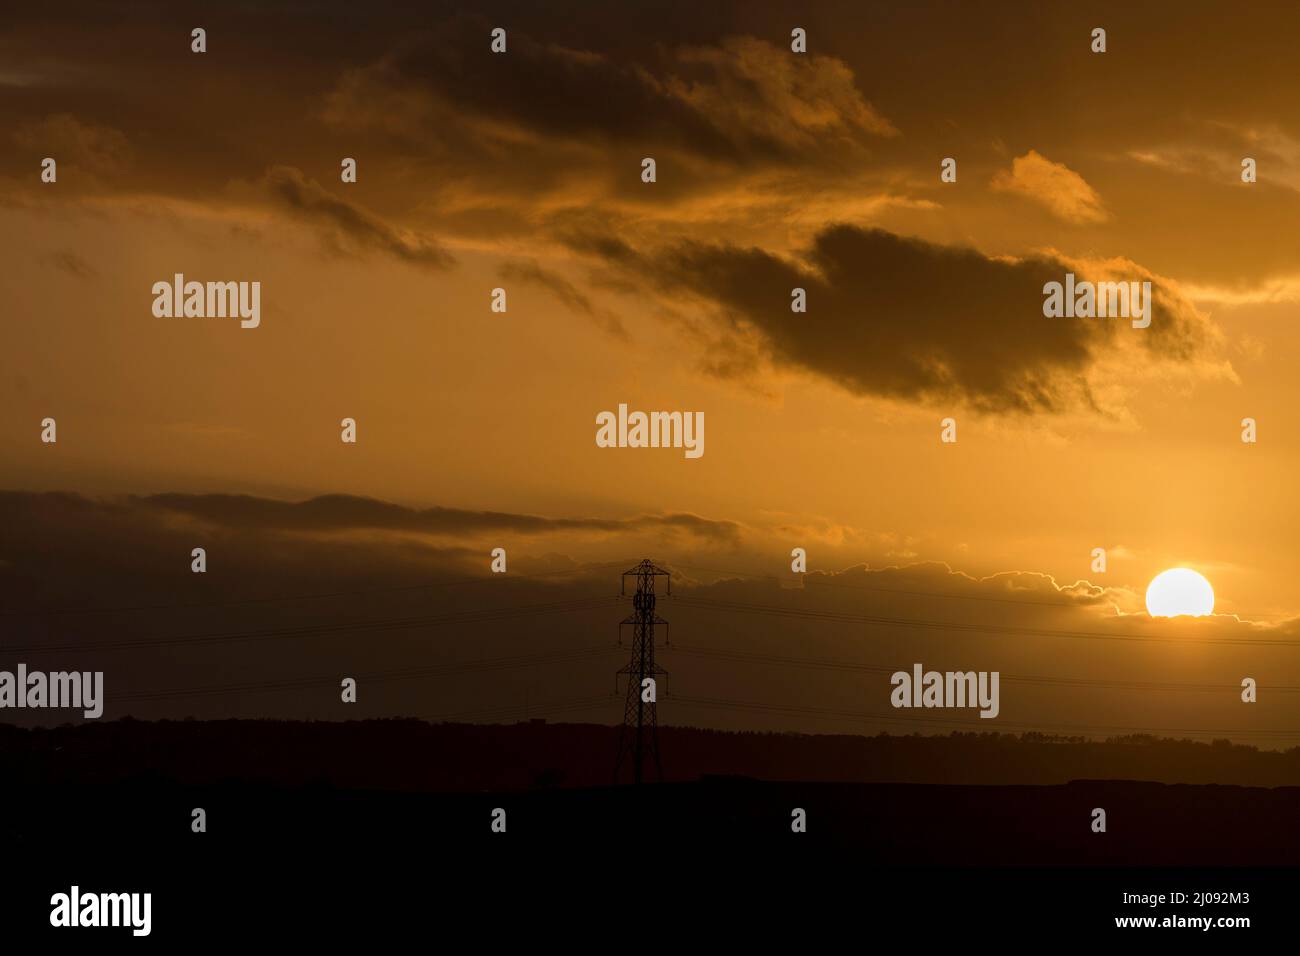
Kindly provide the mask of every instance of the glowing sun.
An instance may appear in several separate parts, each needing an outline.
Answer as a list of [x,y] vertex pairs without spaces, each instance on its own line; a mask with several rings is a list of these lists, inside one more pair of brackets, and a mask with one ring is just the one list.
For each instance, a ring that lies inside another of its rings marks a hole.
[[1197,616],[1209,615],[1213,610],[1215,599],[1214,592],[1208,580],[1196,571],[1186,568],[1174,568],[1162,572],[1152,579],[1146,593],[1146,606],[1149,614],[1154,617]]

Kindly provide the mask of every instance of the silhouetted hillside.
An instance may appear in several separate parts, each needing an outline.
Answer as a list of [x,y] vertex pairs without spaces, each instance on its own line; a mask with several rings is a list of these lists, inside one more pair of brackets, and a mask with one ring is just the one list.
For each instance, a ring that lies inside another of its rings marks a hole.
[[[614,727],[533,722],[510,725],[433,724],[409,718],[347,722],[224,721],[141,722],[129,719],[48,729],[0,728],[0,777],[16,785],[106,782],[146,774],[188,785],[238,779],[288,786],[323,782],[339,788],[444,792],[602,786],[611,783],[617,736]],[[1134,737],[1097,742],[1040,735],[860,736],[750,733],[669,727],[660,730],[666,780],[691,781],[712,774],[790,781],[1051,785],[1078,779],[1116,779],[1195,784],[1217,783],[1259,787],[1300,786],[1300,748],[1278,753],[1239,745]]]
[[[1154,913],[1141,905],[1122,905],[1123,893],[1138,890],[1230,890],[1251,902],[1215,908],[1212,915],[1249,915],[1256,925],[1286,926],[1294,896],[1289,868],[1300,863],[1300,787],[1173,784],[1102,779],[1024,785],[1009,780],[1099,776],[1295,779],[1297,755],[1174,741],[1133,740],[1102,743],[988,736],[870,738],[724,733],[670,727],[661,735],[672,783],[609,787],[615,729],[592,725],[438,726],[412,720],[317,723],[253,721],[143,723],[129,720],[46,730],[0,729],[0,843],[20,865],[0,877],[0,912],[31,931],[48,932],[49,899],[72,886],[153,891],[159,936],[181,938],[194,927],[246,940],[253,925],[280,934],[298,913],[332,913],[339,927],[363,912],[428,914],[430,928],[453,913],[481,928],[525,919],[520,907],[533,907],[541,925],[604,898],[625,861],[658,901],[700,909],[702,920],[758,926],[754,913],[794,908],[802,927],[849,909],[919,926],[936,915],[982,928],[1114,930],[1114,917]],[[1188,905],[1157,911],[1202,917],[1212,911]],[[966,783],[879,782],[911,775]],[[1105,809],[1106,830],[1094,830],[1096,808]],[[193,829],[195,808],[204,810],[205,830]],[[805,832],[791,826],[802,810]]]

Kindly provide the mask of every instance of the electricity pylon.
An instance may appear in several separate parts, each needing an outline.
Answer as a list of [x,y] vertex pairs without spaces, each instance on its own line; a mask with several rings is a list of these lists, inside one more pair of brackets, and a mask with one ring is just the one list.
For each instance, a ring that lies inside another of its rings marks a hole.
[[623,574],[621,580],[621,593],[625,596],[628,577],[636,577],[636,588],[633,598],[634,614],[620,624],[620,638],[623,625],[633,625],[633,636],[630,663],[618,671],[616,675],[628,675],[625,710],[614,771],[614,782],[617,783],[624,759],[630,752],[633,760],[633,781],[639,785],[642,781],[647,745],[652,754],[659,781],[663,776],[658,736],[657,711],[658,677],[668,675],[667,671],[655,664],[655,624],[667,626],[667,622],[656,616],[655,578],[665,576],[667,587],[664,595],[671,595],[671,574],[647,559]]

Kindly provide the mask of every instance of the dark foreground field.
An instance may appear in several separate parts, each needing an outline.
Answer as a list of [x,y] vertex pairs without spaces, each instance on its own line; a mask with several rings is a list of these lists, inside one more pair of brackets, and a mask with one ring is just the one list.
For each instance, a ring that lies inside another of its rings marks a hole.
[[[654,909],[672,926],[683,913],[699,924],[756,931],[790,918],[807,930],[847,919],[891,930],[926,924],[928,933],[974,920],[1011,940],[1044,923],[1074,933],[1115,930],[1115,916],[1174,913],[1122,903],[1123,892],[1250,892],[1250,903],[1182,909],[1184,915],[1252,915],[1257,933],[1291,908],[1300,858],[1300,788],[1094,780],[1035,785],[780,781],[719,774],[642,786],[557,786],[557,774],[535,774],[557,762],[554,752],[495,753],[497,761],[528,761],[529,787],[476,789],[463,767],[453,789],[405,787],[344,785],[322,764],[313,783],[301,779],[312,761],[301,756],[293,773],[265,764],[256,776],[246,766],[279,746],[269,725],[265,748],[250,740],[239,774],[193,759],[217,728],[195,723],[188,730],[191,746],[171,751],[159,744],[181,726],[116,728],[113,753],[78,752],[75,727],[54,738],[12,735],[0,777],[0,843],[4,858],[0,922],[10,933],[47,931],[50,895],[70,889],[153,892],[155,939],[189,940],[198,926],[206,938],[327,932],[370,935],[416,923],[447,945],[454,930],[471,928],[483,944],[512,929],[540,933],[560,919],[581,936],[621,912]],[[407,757],[443,768],[461,765],[451,750]],[[206,811],[206,833],[191,831],[193,809]],[[807,833],[791,832],[794,809],[806,812]],[[1106,810],[1106,833],[1092,831],[1095,808]],[[505,833],[492,831],[493,814],[504,810]],[[127,746],[149,737],[156,747]]]
[[[1062,926],[1072,934],[1115,933],[1116,915],[1250,915],[1256,938],[1289,922],[1300,859],[1300,790],[1091,781],[1044,787],[783,783],[730,779],[633,787],[502,793],[423,794],[272,786],[234,781],[196,787],[140,778],[129,783],[9,791],[0,807],[6,868],[0,918],[10,934],[49,933],[50,896],[75,884],[86,890],[152,892],[156,940],[360,937],[374,941],[420,930],[445,943],[468,931],[482,944],[524,938],[560,922],[593,945],[613,931],[621,907],[657,909],[662,927],[697,926],[697,936],[819,932],[851,921],[892,933],[933,920],[927,938],[965,924],[1011,939]],[[1122,903],[1124,892],[1246,892],[1249,905],[1151,909]],[[791,809],[807,811],[808,833],[790,832]],[[1090,831],[1092,808],[1107,809],[1107,833]],[[207,833],[191,833],[191,809],[206,809]],[[506,833],[491,832],[492,813],[506,811]]]
[[[509,856],[516,844],[566,853],[601,855],[617,843],[634,842],[647,853],[673,853],[683,860],[711,847],[746,847],[776,854],[798,854],[803,846],[847,852],[861,865],[1015,866],[1300,865],[1300,788],[1170,785],[1116,781],[1079,781],[1057,786],[959,786],[900,784],[781,783],[726,778],[687,783],[503,793],[428,794],[336,789],[328,786],[276,787],[237,781],[193,787],[141,777],[121,784],[11,790],[1,802],[0,845],[36,859],[56,851],[71,858],[93,851],[118,860],[175,854],[235,853],[291,855],[328,845],[358,849],[399,846],[420,854]],[[206,833],[191,832],[192,809],[206,811]],[[1106,810],[1106,833],[1091,830],[1093,808]],[[806,813],[807,831],[791,832],[795,808]],[[506,832],[492,832],[493,814],[503,809]]]

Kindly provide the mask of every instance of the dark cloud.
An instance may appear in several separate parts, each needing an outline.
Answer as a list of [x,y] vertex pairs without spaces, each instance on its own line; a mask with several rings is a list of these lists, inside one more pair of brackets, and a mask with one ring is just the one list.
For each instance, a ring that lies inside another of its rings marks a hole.
[[98,175],[112,175],[120,172],[132,162],[133,151],[125,134],[108,126],[82,120],[68,113],[50,114],[41,120],[24,123],[11,135],[14,143],[28,151],[38,160],[47,156],[56,159],[61,167],[74,168]]
[[[944,203],[963,232],[995,244],[1008,224],[990,220],[982,191],[942,189],[933,170],[937,156],[961,156],[963,183],[976,183],[1032,148],[1077,171],[1103,196],[1112,219],[1073,236],[1081,249],[1120,249],[1161,272],[1199,281],[1250,281],[1295,269],[1294,244],[1276,241],[1296,214],[1295,116],[1283,65],[1295,11],[1226,22],[1207,9],[1186,11],[1188,27],[1175,37],[1161,34],[1162,11],[1131,4],[1104,5],[1111,37],[1159,36],[1152,44],[1114,43],[1104,58],[1092,55],[1066,5],[1053,4],[989,25],[988,9],[926,0],[892,11],[886,22],[860,6],[833,0],[808,11],[809,54],[791,54],[789,5],[773,2],[540,5],[504,0],[487,15],[465,15],[463,2],[312,3],[211,5],[143,0],[105,15],[99,3],[74,0],[60,18],[12,5],[0,46],[0,106],[28,145],[0,153],[0,203],[29,196],[43,142],[113,170],[100,184],[114,194],[161,195],[207,202],[233,177],[249,179],[271,162],[290,163],[326,182],[314,161],[366,151],[367,207],[386,219],[484,238],[529,234],[539,216],[567,200],[584,209],[610,196],[667,205],[684,196],[736,194],[744,172],[768,174],[775,164],[799,178],[797,197],[779,216],[810,220],[802,198],[858,200],[865,171],[905,194]],[[638,187],[635,162],[658,151],[680,153],[652,192]],[[1243,191],[1232,169],[1244,154],[1260,158],[1261,183]],[[209,17],[210,53],[190,54],[187,33],[196,16]],[[510,53],[491,55],[487,31],[500,24],[509,29]],[[1231,223],[1238,238],[1230,246],[1203,241],[1209,228]],[[71,176],[41,201],[87,188],[88,176]],[[1017,50],[1015,69],[986,71],[1009,47]],[[1013,226],[1052,238],[1051,225],[1029,218]],[[135,161],[126,163],[114,131],[128,137]],[[1174,165],[1146,168],[1132,155],[1156,156]],[[600,202],[600,214],[611,220],[620,211]]]
[[862,97],[846,64],[829,56],[794,56],[789,50],[751,36],[725,37],[715,44],[695,46],[644,45],[616,56],[541,40],[520,29],[509,29],[507,54],[490,51],[490,30],[497,24],[477,16],[457,16],[432,33],[412,37],[372,65],[348,71],[333,94],[328,116],[339,125],[428,131],[436,142],[463,135],[521,145],[519,131],[559,140],[679,150],[734,163],[793,161],[806,165],[834,143],[859,144],[897,131]]
[[77,279],[94,278],[98,273],[84,258],[69,250],[58,250],[40,256],[41,262],[49,267],[66,273]]
[[569,518],[448,508],[415,509],[371,498],[330,494],[295,503],[245,495],[208,494],[194,495],[173,493],[99,500],[63,493],[38,494],[0,493],[0,512],[25,507],[39,507],[49,515],[98,513],[113,514],[133,513],[148,521],[183,516],[226,530],[321,533],[360,530],[373,530],[443,535],[468,535],[491,532],[534,534],[565,532],[587,532],[591,533],[657,531],[678,532],[722,542],[738,541],[743,528],[733,521],[710,519],[688,513],[634,516],[627,518]]
[[264,183],[274,204],[295,216],[322,228],[327,238],[340,246],[385,253],[411,264],[427,268],[445,268],[454,263],[453,257],[437,243],[425,237],[400,231],[359,207],[336,196],[294,167],[274,167],[267,172]]
[[594,312],[590,299],[564,278],[553,272],[543,269],[535,260],[506,262],[500,269],[501,277],[508,279],[516,279],[538,285],[549,290],[561,301],[569,307],[590,315]]
[[[1123,319],[1048,319],[1042,314],[1044,284],[1073,271],[1081,278],[1124,267],[1107,262],[1086,273],[1081,265],[1044,255],[1015,260],[989,257],[973,249],[942,246],[877,230],[841,225],[820,232],[802,261],[788,261],[762,249],[687,242],[643,254],[619,239],[581,236],[569,244],[632,272],[670,295],[692,295],[712,303],[736,329],[758,331],[774,362],[816,373],[857,394],[924,402],[957,401],[987,412],[1059,412],[1079,408],[1097,410],[1086,375],[1102,350],[1119,346],[1119,335],[1137,336],[1146,348],[1177,362],[1194,359],[1206,345],[1204,321],[1172,291],[1159,289],[1151,329],[1135,330]],[[806,315],[791,312],[791,291],[803,287],[809,300]],[[1135,268],[1124,277],[1147,280],[1151,274]],[[742,351],[734,359],[746,366],[750,357]]]
[[608,333],[625,341],[630,339],[628,332],[616,315],[594,307],[589,297],[581,292],[570,282],[561,275],[543,268],[534,260],[514,260],[504,263],[499,272],[503,279],[519,281],[536,285],[546,289],[565,305],[592,318]]

